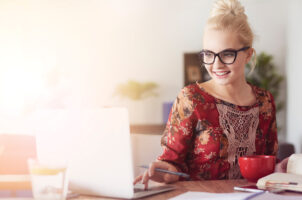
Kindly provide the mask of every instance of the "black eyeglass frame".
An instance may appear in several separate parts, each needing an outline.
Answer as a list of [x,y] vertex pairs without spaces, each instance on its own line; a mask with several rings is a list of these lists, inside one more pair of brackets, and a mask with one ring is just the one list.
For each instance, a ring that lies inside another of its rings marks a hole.
[[[238,52],[243,51],[244,51],[250,48],[250,46],[246,46],[242,48],[237,50],[231,49],[227,49],[217,53],[214,52],[209,50],[202,50],[199,54],[200,59],[202,63],[202,64],[206,64],[209,65],[214,63],[217,55],[219,59],[223,64],[229,65],[227,64],[232,64],[236,61],[237,55]],[[221,59],[220,54],[224,52],[231,52],[235,53],[235,56],[233,62],[229,63],[226,63]],[[203,61],[202,54],[206,52],[209,52],[214,54],[214,57],[213,62],[209,63],[206,63]]]

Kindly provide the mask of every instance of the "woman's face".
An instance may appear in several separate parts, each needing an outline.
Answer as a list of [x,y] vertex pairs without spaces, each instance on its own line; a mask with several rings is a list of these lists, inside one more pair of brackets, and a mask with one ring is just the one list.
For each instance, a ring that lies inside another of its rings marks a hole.
[[[217,55],[213,64],[204,64],[209,74],[215,82],[221,85],[226,85],[240,83],[245,80],[245,64],[249,61],[251,57],[253,52],[252,48],[242,51],[237,52],[237,56],[233,64],[225,64],[221,62]],[[238,50],[244,47],[239,41],[236,33],[228,31],[222,31],[209,28],[205,31],[203,41],[203,50],[210,51],[216,53],[229,49],[234,50]],[[225,53],[224,59],[227,60],[229,55]]]

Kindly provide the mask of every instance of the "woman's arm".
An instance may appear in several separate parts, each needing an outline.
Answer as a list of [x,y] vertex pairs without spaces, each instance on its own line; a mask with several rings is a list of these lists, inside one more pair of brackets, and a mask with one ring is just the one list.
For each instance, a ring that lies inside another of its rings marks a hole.
[[194,107],[192,99],[192,95],[189,89],[186,86],[179,94],[172,107],[166,127],[161,142],[163,148],[163,152],[161,156],[159,156],[157,161],[150,163],[149,169],[135,179],[134,184],[140,181],[144,184],[146,189],[148,186],[148,182],[150,179],[157,182],[162,182],[169,183],[174,182],[179,180],[178,176],[160,172],[155,171],[154,168],[159,168],[177,172],[188,172],[187,166],[185,160],[189,147],[191,144],[191,138],[193,134],[193,125],[194,127],[193,117]]
[[161,172],[155,171],[156,168],[167,170],[169,171],[178,172],[174,165],[168,163],[163,161],[154,161],[156,162],[152,162],[149,166],[149,169],[139,176],[135,178],[133,184],[135,184],[141,181],[145,186],[145,189],[149,188],[148,187],[148,181],[151,180],[158,182],[171,183],[178,181],[179,177],[179,176]]

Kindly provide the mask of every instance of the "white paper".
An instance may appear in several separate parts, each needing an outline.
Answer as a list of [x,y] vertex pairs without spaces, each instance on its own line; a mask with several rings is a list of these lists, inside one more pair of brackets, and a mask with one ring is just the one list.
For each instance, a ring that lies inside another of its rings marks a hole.
[[293,195],[278,194],[268,193],[270,192],[266,192],[262,194],[251,199],[254,200],[302,200],[302,194],[297,193],[293,193]]
[[198,192],[187,192],[172,198],[170,200],[210,200],[214,200],[212,199],[219,200],[242,200],[254,194],[255,193],[216,193]]
[[[214,200],[212,199],[219,200],[243,200],[250,196],[257,194],[258,193],[216,193],[196,192],[187,192],[172,198],[169,200]],[[264,200],[262,199],[269,200],[302,200],[302,194],[295,193],[296,195],[275,194],[267,192],[264,192],[263,194],[257,195],[250,199],[255,200]]]

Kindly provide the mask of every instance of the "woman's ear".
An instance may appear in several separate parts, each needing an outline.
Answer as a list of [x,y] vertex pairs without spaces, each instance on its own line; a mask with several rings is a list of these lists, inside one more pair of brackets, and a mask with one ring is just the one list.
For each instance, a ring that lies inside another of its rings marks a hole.
[[247,51],[246,63],[248,63],[251,59],[255,50],[253,49],[255,48],[250,47],[252,48],[247,49],[246,53]]

